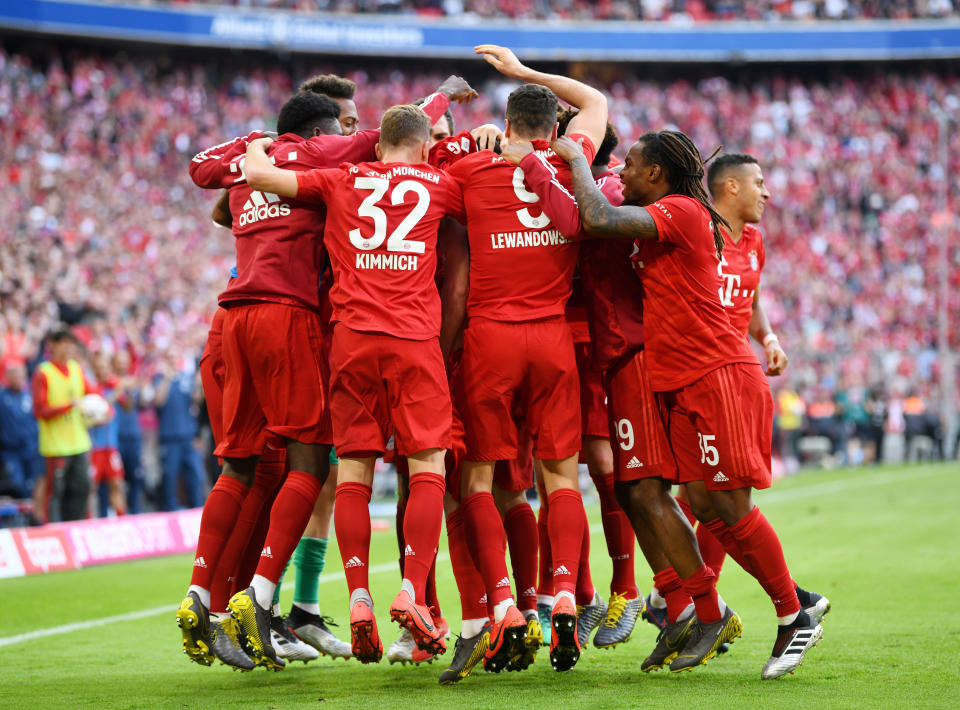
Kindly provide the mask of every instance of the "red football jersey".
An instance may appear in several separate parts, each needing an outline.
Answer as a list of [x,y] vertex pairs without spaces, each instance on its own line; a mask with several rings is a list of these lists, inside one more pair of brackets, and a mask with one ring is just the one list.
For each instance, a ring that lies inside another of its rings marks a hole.
[[718,269],[722,280],[720,295],[722,303],[732,323],[737,330],[749,336],[749,325],[752,317],[754,296],[759,285],[762,271],[765,263],[765,252],[761,231],[754,225],[746,223],[739,241],[735,243],[729,236],[725,234],[726,243]]
[[[238,300],[260,300],[319,309],[318,293],[320,273],[323,263],[322,236],[326,207],[251,189],[246,183],[243,168],[248,141],[261,136],[258,131],[247,136],[200,153],[191,161],[190,174],[197,186],[208,188],[228,188],[235,240],[237,277],[232,279],[218,301],[222,305]],[[330,135],[319,136],[306,140],[296,134],[285,134],[268,146],[268,153],[277,167],[300,170],[335,166],[345,161],[361,161],[375,158],[375,146],[379,138],[379,130],[359,132],[349,137]]]
[[[468,299],[468,315],[509,322],[520,322],[563,314],[570,292],[578,251],[577,244],[567,239],[538,205],[539,197],[525,186],[523,170],[490,151],[481,151],[458,160],[447,171],[461,187],[470,247],[470,291]],[[571,189],[570,171],[566,163],[554,154],[546,140],[533,141],[536,152],[554,170],[556,178],[566,191]],[[590,140],[584,136],[584,150],[590,161],[596,152]]]
[[666,391],[679,389],[699,379],[712,370],[729,363],[756,363],[756,358],[744,335],[733,327],[720,301],[721,283],[710,214],[697,200],[686,196],[669,195],[645,208],[657,224],[658,240],[638,240],[638,251],[633,258],[644,288],[644,332],[649,377],[653,391]]
[[444,170],[448,169],[451,165],[467,155],[478,152],[475,140],[469,131],[462,131],[458,134],[446,138],[435,144],[430,150],[427,161],[432,165]]
[[[588,325],[588,338],[591,342],[591,369],[602,371],[627,354],[643,346],[643,329],[642,286],[632,267],[630,258],[636,247],[631,241],[612,239],[593,239],[584,231],[575,199],[553,180],[553,175],[544,162],[531,155],[521,161],[528,183],[541,198],[545,211],[561,231],[572,239],[581,240],[579,261],[580,285],[583,301],[576,301],[578,282],[574,280],[574,292],[567,307],[567,317],[576,338],[578,327]],[[622,205],[622,185],[618,174],[609,170],[596,178],[597,186],[612,205]]]
[[425,340],[439,335],[441,312],[439,295],[434,278],[437,266],[437,233],[441,220],[449,214],[464,220],[458,186],[444,173],[425,163],[416,165],[397,163],[368,162],[356,165],[345,164],[334,170],[315,170],[298,173],[298,199],[308,202],[322,202],[328,205],[324,242],[330,257],[334,278],[330,296],[333,312],[332,322],[342,322],[355,331],[384,333],[401,338]]

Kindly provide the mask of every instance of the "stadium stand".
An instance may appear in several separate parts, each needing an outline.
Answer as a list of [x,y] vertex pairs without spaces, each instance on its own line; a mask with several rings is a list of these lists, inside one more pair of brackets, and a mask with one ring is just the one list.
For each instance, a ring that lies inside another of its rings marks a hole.
[[[814,20],[943,18],[960,14],[960,5],[954,0],[675,0],[358,0],[227,0],[215,4],[251,8],[283,9],[309,12],[400,14],[431,16],[495,18],[500,17],[523,20],[603,20],[616,21],[633,20],[685,22],[748,20],[799,21]],[[178,5],[194,4],[209,5],[214,3],[201,0],[159,0]],[[157,0],[142,0],[143,4],[153,4]]]
[[[302,59],[264,62],[261,54],[188,60],[144,48],[109,55],[80,44],[23,45],[11,40],[0,46],[0,140],[9,148],[0,158],[0,220],[0,373],[8,362],[38,362],[42,337],[58,320],[76,324],[88,350],[130,350],[137,373],[148,383],[171,348],[183,364],[193,363],[201,352],[211,314],[232,265],[231,235],[209,223],[214,194],[194,189],[185,167],[195,151],[274,122],[277,109],[301,79],[317,71],[336,71],[355,80],[362,126],[375,126],[384,107],[429,93],[443,77],[400,64],[380,76],[375,62],[359,60],[334,65]],[[778,382],[811,403],[813,389],[863,404],[860,415],[836,414],[843,434],[875,442],[876,430],[905,431],[895,414],[907,394],[916,393],[937,410],[936,273],[946,174],[960,174],[960,132],[948,134],[949,166],[939,165],[937,112],[960,112],[960,80],[935,65],[916,69],[895,65],[855,72],[780,69],[749,73],[719,70],[706,78],[652,79],[613,67],[591,80],[609,92],[611,114],[625,146],[646,129],[676,126],[693,137],[706,155],[719,145],[760,156],[773,198],[763,220],[768,256],[764,281],[766,309],[792,360],[789,375]],[[486,74],[478,82],[483,99],[455,112],[460,128],[498,119],[510,85]],[[960,268],[951,268],[950,312],[960,312]],[[882,400],[882,424],[868,421]],[[947,211],[957,210],[957,194],[948,192]]]

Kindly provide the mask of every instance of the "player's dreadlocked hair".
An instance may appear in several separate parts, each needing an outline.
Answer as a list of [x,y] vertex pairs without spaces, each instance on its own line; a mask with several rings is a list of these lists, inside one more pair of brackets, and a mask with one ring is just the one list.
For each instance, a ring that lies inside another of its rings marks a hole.
[[716,249],[718,257],[722,256],[725,240],[719,225],[724,225],[729,231],[730,225],[712,206],[703,184],[704,170],[704,162],[699,151],[691,139],[682,132],[664,130],[657,132],[649,132],[641,136],[637,141],[642,144],[641,154],[645,163],[649,165],[657,164],[666,172],[667,180],[673,193],[690,197],[701,203],[707,210],[711,217]]
[[334,99],[353,99],[357,89],[356,83],[349,79],[332,74],[317,75],[308,79],[301,84],[299,91],[303,92],[307,91],[325,94]]

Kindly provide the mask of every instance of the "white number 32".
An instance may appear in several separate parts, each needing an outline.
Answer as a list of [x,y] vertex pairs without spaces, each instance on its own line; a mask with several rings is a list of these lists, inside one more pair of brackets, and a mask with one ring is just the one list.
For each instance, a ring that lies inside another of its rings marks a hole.
[[[427,212],[430,202],[430,193],[424,185],[412,180],[405,180],[396,185],[391,194],[391,203],[395,205],[404,204],[404,196],[411,191],[417,195],[417,201],[414,207],[394,230],[387,241],[387,251],[422,254],[425,252],[425,242],[404,239]],[[358,216],[372,219],[374,226],[374,233],[368,237],[362,235],[359,228],[352,229],[348,235],[352,245],[361,250],[373,250],[382,245],[386,237],[387,223],[386,213],[377,204],[384,196],[389,188],[389,180],[373,177],[356,177],[354,184],[354,188],[372,190],[371,194],[366,197],[358,208]]]

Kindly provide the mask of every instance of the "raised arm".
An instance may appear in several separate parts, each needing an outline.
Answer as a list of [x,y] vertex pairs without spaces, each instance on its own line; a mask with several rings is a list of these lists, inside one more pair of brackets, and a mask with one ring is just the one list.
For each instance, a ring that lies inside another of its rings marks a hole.
[[247,147],[244,168],[247,183],[252,189],[293,198],[297,196],[298,189],[297,172],[278,168],[271,164],[265,150],[272,140],[264,138],[252,141]]
[[567,129],[567,134],[580,133],[590,138],[594,146],[600,146],[605,133],[608,116],[607,98],[598,90],[572,78],[536,71],[522,64],[510,49],[496,45],[486,44],[475,47],[475,52],[484,56],[485,60],[503,74],[524,82],[542,85],[552,90],[559,99],[579,109],[579,113],[570,123]]
[[768,318],[760,301],[760,284],[754,293],[752,314],[749,326],[749,333],[755,340],[763,345],[767,360],[766,374],[773,376],[782,374],[788,363],[788,358],[771,326]]
[[552,143],[552,147],[555,153],[570,164],[574,190],[583,226],[587,231],[601,237],[633,239],[656,239],[658,235],[656,223],[646,209],[637,206],[625,205],[618,207],[613,206],[597,186],[588,163],[578,143],[566,137],[562,137]]

